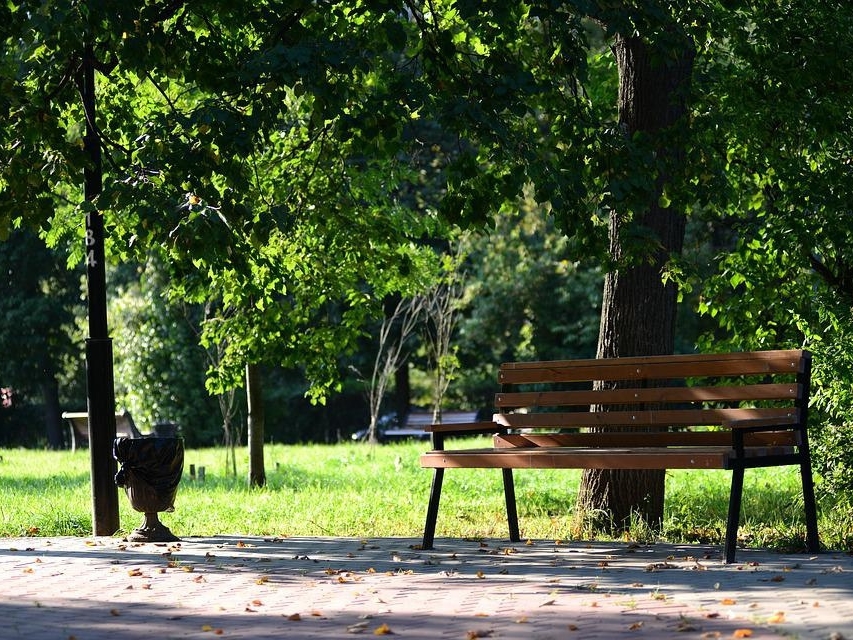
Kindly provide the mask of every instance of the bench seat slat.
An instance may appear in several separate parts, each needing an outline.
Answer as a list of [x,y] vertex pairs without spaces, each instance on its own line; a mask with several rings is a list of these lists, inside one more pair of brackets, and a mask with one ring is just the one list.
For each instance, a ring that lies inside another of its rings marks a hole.
[[775,383],[737,386],[668,387],[594,390],[501,392],[495,395],[495,406],[499,408],[542,407],[562,406],[617,405],[636,403],[668,403],[730,402],[785,399],[790,400],[801,397],[803,392],[802,385],[794,383]]
[[[594,469],[690,469],[694,468],[715,469],[729,469],[732,451],[730,447],[667,447],[609,448],[576,448],[542,447],[530,449],[473,449],[429,452],[422,454],[420,461],[422,467],[456,468]],[[745,452],[747,458],[771,455],[783,455],[793,453],[787,448],[748,447]]]

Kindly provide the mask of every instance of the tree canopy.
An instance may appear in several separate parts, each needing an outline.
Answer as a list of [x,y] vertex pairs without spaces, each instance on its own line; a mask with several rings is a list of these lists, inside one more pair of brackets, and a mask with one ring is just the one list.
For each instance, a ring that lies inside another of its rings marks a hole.
[[[241,384],[247,361],[303,367],[319,400],[338,385],[338,357],[356,348],[369,318],[379,315],[386,295],[423,289],[436,269],[432,240],[447,236],[453,226],[483,226],[525,196],[565,234],[567,259],[599,261],[609,269],[655,263],[653,275],[695,296],[699,309],[720,322],[702,347],[804,345],[822,351],[827,369],[816,377],[831,392],[818,401],[840,420],[850,393],[834,383],[828,368],[851,371],[844,341],[850,333],[851,263],[850,76],[845,66],[853,48],[853,10],[838,1],[733,2],[597,1],[444,0],[262,1],[239,7],[211,0],[137,3],[21,0],[0,5],[0,34],[6,54],[0,62],[0,112],[6,125],[0,132],[0,236],[22,224],[40,230],[56,244],[70,241],[82,258],[83,113],[77,87],[83,43],[92,43],[99,61],[97,122],[108,178],[96,205],[106,221],[112,257],[136,260],[157,252],[177,297],[210,305],[202,340],[227,346],[208,383],[215,391]],[[666,75],[690,50],[690,78],[673,93],[685,110],[676,127],[632,129],[619,109],[618,57],[634,45],[650,47],[649,68]],[[665,243],[646,215],[650,210],[692,221],[692,232],[717,254],[713,264],[698,265]],[[607,230],[615,212],[620,219],[613,240]]]

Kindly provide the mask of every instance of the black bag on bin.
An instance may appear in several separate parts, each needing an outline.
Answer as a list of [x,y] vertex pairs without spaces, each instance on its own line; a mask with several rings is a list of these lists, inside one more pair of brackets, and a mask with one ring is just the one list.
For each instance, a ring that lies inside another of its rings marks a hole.
[[114,458],[122,465],[114,478],[116,485],[125,488],[133,508],[137,511],[145,513],[174,511],[175,498],[183,470],[184,454],[183,439],[150,437],[136,439],[121,437],[115,440],[113,450]]

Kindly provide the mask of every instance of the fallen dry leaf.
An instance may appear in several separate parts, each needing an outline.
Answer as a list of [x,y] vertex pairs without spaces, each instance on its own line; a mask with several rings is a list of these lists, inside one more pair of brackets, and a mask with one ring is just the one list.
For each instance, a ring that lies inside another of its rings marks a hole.
[[494,631],[491,630],[469,630],[466,634],[466,640],[474,640],[478,638],[483,638],[490,637]]
[[785,611],[777,611],[770,616],[767,621],[772,624],[777,624],[785,622]]
[[737,604],[737,600],[730,598],[725,598],[720,601],[720,604],[729,606]]
[[485,573],[484,575],[483,571],[479,570],[476,574],[477,578],[482,579],[486,578],[485,577]]
[[117,617],[121,615],[118,609],[112,608],[114,609],[110,609],[110,614],[113,616]]
[[299,613],[295,613],[287,616],[286,617],[287,620],[292,621],[301,621],[302,619],[300,614]]
[[747,638],[752,637],[753,633],[751,629],[743,628],[739,628],[734,631],[732,635],[733,638]]
[[353,625],[347,626],[347,632],[352,634],[356,634],[363,633],[366,629],[369,623],[365,622],[360,622]]
[[384,623],[378,627],[373,631],[374,635],[389,635],[393,634],[393,632],[388,625]]

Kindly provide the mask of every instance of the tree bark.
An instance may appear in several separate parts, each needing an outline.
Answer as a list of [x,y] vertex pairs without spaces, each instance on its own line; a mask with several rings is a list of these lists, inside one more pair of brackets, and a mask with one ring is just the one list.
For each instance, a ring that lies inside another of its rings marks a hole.
[[[614,48],[619,70],[619,119],[628,141],[640,132],[649,137],[659,162],[653,192],[645,212],[640,217],[619,210],[611,213],[609,232],[610,250],[615,266],[605,277],[597,358],[670,354],[674,348],[677,290],[673,283],[664,284],[662,272],[669,258],[682,252],[686,221],[681,212],[660,206],[660,198],[672,167],[683,161],[683,151],[673,147],[669,135],[681,121],[686,111],[686,100],[695,52],[687,39],[682,50],[673,50],[672,42],[659,48],[637,37],[617,37]],[[586,517],[606,514],[606,519],[593,518],[592,522],[613,532],[628,530],[634,518],[640,518],[654,528],[659,528],[663,517],[665,470],[585,470],[578,497],[579,513]],[[632,260],[625,245],[624,232],[628,223],[641,226],[658,244],[641,260]]]
[[262,394],[262,382],[258,364],[247,364],[246,369],[247,406],[249,461],[249,476],[248,481],[250,487],[260,487],[266,484],[264,460],[264,443],[265,415]]
[[54,450],[62,449],[64,445],[63,428],[59,395],[59,386],[56,377],[52,371],[46,371],[45,378],[42,382],[41,386],[48,447]]
[[402,421],[409,412],[411,404],[411,392],[410,373],[408,360],[404,360],[395,371],[394,408],[399,419]]

